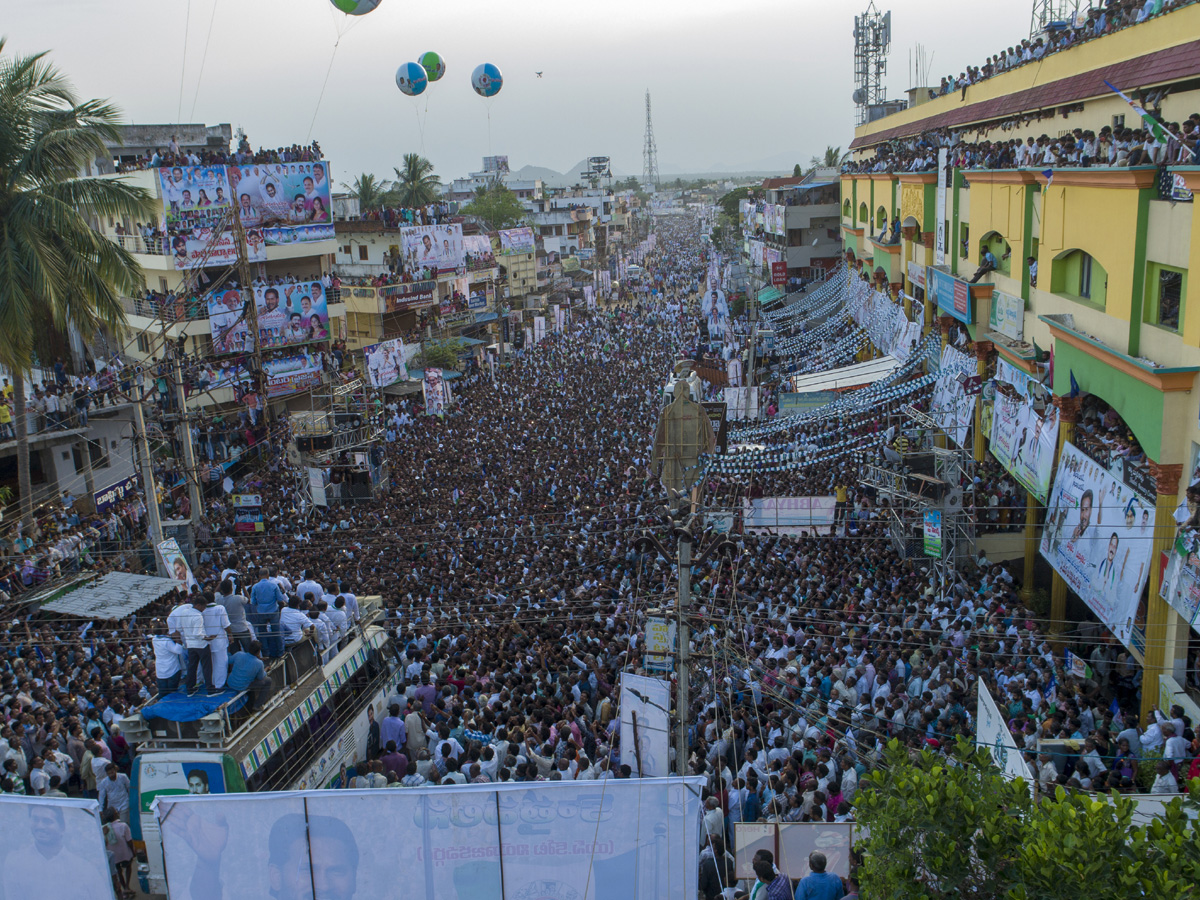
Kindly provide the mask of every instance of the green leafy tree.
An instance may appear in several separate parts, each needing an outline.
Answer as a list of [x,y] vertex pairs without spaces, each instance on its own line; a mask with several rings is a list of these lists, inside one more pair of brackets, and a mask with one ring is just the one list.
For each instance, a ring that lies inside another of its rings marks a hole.
[[353,197],[359,200],[360,209],[364,212],[381,208],[384,204],[390,187],[387,181],[378,179],[375,175],[368,173],[362,173],[350,184],[343,184]]
[[88,227],[89,216],[144,220],[155,214],[150,194],[119,179],[79,179],[78,175],[90,161],[109,155],[104,140],[118,141],[119,111],[104,100],[80,100],[63,74],[46,59],[46,54],[4,55],[5,40],[0,39],[0,361],[12,371],[18,451],[18,485],[22,518],[30,516],[32,499],[24,376],[32,364],[36,338],[31,322],[47,320],[61,332],[72,326],[88,337],[103,325],[118,331],[126,320],[120,297],[137,293],[144,287],[143,273],[133,255]]
[[485,229],[490,232],[519,225],[527,220],[527,212],[516,194],[499,181],[495,181],[484,187],[478,188],[472,201],[461,211],[463,215],[474,216],[482,222]]
[[746,199],[750,196],[750,187],[739,187],[721,197],[718,202],[725,216],[736,222],[739,216],[739,202]]
[[459,361],[458,355],[464,347],[460,339],[454,338],[425,342],[422,353],[423,367],[433,367],[445,369],[456,369]]
[[436,201],[439,195],[440,177],[434,174],[434,166],[427,158],[415,153],[404,154],[401,168],[394,168],[395,179],[392,185],[392,194],[395,203],[402,207],[415,208],[426,206]]
[[856,819],[869,835],[858,847],[865,854],[860,879],[863,895],[916,900],[971,897],[980,900],[1046,900],[1063,897],[1108,900],[1142,897],[1194,897],[1200,880],[1200,831],[1181,797],[1170,802],[1164,815],[1132,828],[1134,804],[1128,797],[1065,792],[1061,787],[1034,806],[1027,781],[1006,779],[992,763],[989,751],[960,738],[952,761],[928,751],[910,755],[893,740],[885,751],[886,762],[863,780],[855,803]]
[[793,173],[793,177],[801,177],[804,173],[801,165],[798,163],[794,165]]

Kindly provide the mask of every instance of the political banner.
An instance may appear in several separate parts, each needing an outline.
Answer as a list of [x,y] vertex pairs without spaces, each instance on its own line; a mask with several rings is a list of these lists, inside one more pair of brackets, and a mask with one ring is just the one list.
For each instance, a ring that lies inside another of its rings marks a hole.
[[453,270],[465,265],[462,228],[459,224],[423,226],[405,226],[400,228],[402,258],[406,271],[413,272],[435,267],[439,270]]
[[978,365],[976,359],[948,345],[943,351],[935,384],[931,413],[941,430],[945,433],[960,447],[965,447],[969,428],[973,421],[975,403],[978,395],[966,393],[964,381],[977,375]]
[[676,628],[675,622],[667,618],[652,616],[647,618],[645,629],[645,648],[644,667],[649,671],[671,672],[673,665]]
[[723,335],[728,324],[730,315],[729,306],[725,293],[720,288],[706,290],[701,299],[701,312],[708,328],[710,339],[719,335]]
[[225,166],[178,166],[157,169],[157,173],[165,220],[168,224],[206,222],[219,219],[230,206],[231,202]]
[[257,494],[233,494],[231,498],[235,519],[235,531],[241,533],[259,533],[265,530],[264,519],[262,511],[262,496]]
[[[323,900],[397,896],[395,846],[410,847],[413,864],[405,873],[403,896],[497,900],[610,900],[641,897],[659,900],[695,900],[698,890],[702,777],[646,779],[461,785],[451,790],[439,786],[396,790],[313,790],[293,792],[160,797],[157,804],[169,896],[191,900],[226,900],[231,897],[319,898]],[[110,890],[105,866],[100,885]]]
[[[226,167],[230,193],[243,227],[295,227],[313,224],[328,226],[331,222],[330,172],[326,161],[303,163],[273,163]],[[294,242],[313,239],[322,240],[327,238],[300,230]]]
[[445,384],[441,369],[434,367],[429,367],[424,370],[423,386],[426,414],[432,416],[444,416],[446,402],[445,391]]
[[[180,225],[168,225],[165,252],[170,254],[174,268],[180,271],[210,266],[215,267],[235,266],[239,260],[238,240],[233,230],[225,230],[210,224],[195,224],[188,227]],[[245,229],[247,262],[265,262],[267,258],[265,242],[261,229]]]
[[491,242],[486,235],[465,235],[463,239],[463,249],[466,266],[470,272],[489,268],[496,266],[495,256]]
[[813,533],[831,528],[834,522],[836,497],[770,497],[743,500],[743,523],[746,533],[759,533],[796,535]]
[[272,349],[329,340],[328,324],[329,316],[325,290],[320,281],[304,281],[295,283],[255,287],[254,294],[257,311],[260,343],[263,349]]
[[275,398],[318,387],[322,382],[323,372],[319,355],[305,350],[265,361],[263,365],[267,378],[267,394],[269,398]]
[[1038,383],[1033,376],[1015,366],[1002,357],[998,357],[997,363],[996,380],[1011,385],[1022,399],[1029,399],[1034,395],[1035,387]]
[[208,293],[206,302],[208,309],[213,352],[218,355],[230,353],[244,353],[253,352],[254,348],[253,343],[250,339],[250,323],[244,313],[245,302],[243,293],[236,289],[224,289]]
[[267,227],[262,230],[266,246],[284,246],[330,240],[336,239],[335,227],[333,224],[309,224],[290,227]]
[[188,590],[197,583],[189,564],[175,538],[170,538],[156,544],[156,550],[168,573],[168,577],[180,582],[183,587]]
[[113,484],[98,491],[93,494],[95,512],[98,516],[102,516],[109,512],[112,508],[121,503],[128,497],[136,496],[138,485],[138,475],[131,475]]
[[539,343],[546,337],[546,317],[542,316],[535,316],[533,322],[533,343]]
[[198,364],[192,375],[197,390],[202,391],[233,387],[242,383],[252,381],[252,377],[246,367],[239,362],[226,361],[216,362],[208,361]]
[[1147,582],[1152,558],[1154,503],[1137,494],[1072,444],[1063,447],[1051,496],[1039,552],[1121,642],[1132,647],[1139,600]]
[[937,559],[941,559],[943,554],[942,514],[939,510],[926,510],[923,515],[923,549],[925,555]]
[[502,229],[497,232],[500,244],[499,255],[511,255],[531,253],[535,252],[535,238],[532,228],[527,226],[523,226],[518,228]]
[[1166,554],[1167,558],[1165,569],[1161,580],[1160,595],[1184,620],[1193,630],[1200,631],[1200,557],[1194,548],[1190,550],[1183,546],[1177,541],[1176,546]]
[[637,777],[665,777],[670,775],[670,753],[671,737],[669,713],[671,702],[671,688],[668,682],[657,678],[622,672],[620,676],[620,745],[622,749],[621,762],[629,765]]
[[978,684],[978,695],[976,725],[976,740],[979,745],[987,748],[996,766],[1008,779],[1024,779],[1032,793],[1034,785],[1031,775],[1024,761],[1022,751],[1007,726],[1008,718],[1002,713],[984,682],[980,680]]
[[1010,397],[997,390],[994,402],[990,438],[990,448],[993,455],[1010,474],[1042,503],[1046,504],[1049,493],[1054,455],[1057,446],[1059,419],[1058,409],[1053,406],[1047,407],[1045,419],[1038,415],[1030,401]]
[[782,204],[777,204],[775,208],[774,225],[774,233],[781,236],[786,235],[786,213],[787,207]]
[[406,364],[419,350],[419,344],[406,347],[402,339],[396,338],[365,347],[363,351],[368,381],[372,387],[379,389],[400,381],[409,380]]
[[965,324],[972,324],[974,316],[973,303],[970,293],[970,287],[967,282],[956,278],[950,273],[928,266],[927,273],[927,293],[941,311]]
[[99,804],[94,800],[61,799],[47,796],[29,797],[17,794],[6,793],[0,796],[0,833],[7,835],[0,856],[0,898],[31,898],[47,896],[48,879],[51,875],[70,879],[70,897],[82,900],[113,900],[113,883],[100,818]]

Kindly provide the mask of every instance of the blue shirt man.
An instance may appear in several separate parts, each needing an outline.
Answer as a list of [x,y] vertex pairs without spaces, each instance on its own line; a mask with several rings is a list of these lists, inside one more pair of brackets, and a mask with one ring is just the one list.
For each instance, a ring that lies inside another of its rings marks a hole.
[[270,579],[273,572],[264,569],[260,574],[260,579],[253,587],[250,598],[254,611],[248,616],[268,657],[282,657],[284,650],[283,638],[280,624],[280,610],[286,603],[286,598],[281,588]]
[[275,612],[287,601],[280,587],[264,575],[255,585],[251,592],[251,601],[258,612],[269,614]]
[[841,878],[835,874],[825,872],[827,861],[825,855],[819,852],[810,853],[809,862],[811,873],[799,882],[795,896],[795,900],[840,900],[845,895]]
[[251,653],[244,651],[239,651],[231,657],[230,669],[226,683],[227,687],[237,691],[247,690],[256,680],[266,677],[265,667],[261,659]]

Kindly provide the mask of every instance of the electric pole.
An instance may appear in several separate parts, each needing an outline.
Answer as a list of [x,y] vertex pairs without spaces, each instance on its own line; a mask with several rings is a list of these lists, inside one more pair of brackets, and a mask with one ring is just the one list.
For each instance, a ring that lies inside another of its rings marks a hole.
[[134,444],[138,451],[139,460],[148,516],[148,528],[152,544],[157,572],[162,577],[170,577],[158,553],[158,545],[164,540],[160,513],[158,503],[158,494],[154,476],[141,396],[136,396],[133,403],[134,409],[136,434]]
[[677,609],[677,703],[676,765],[677,775],[687,776],[688,748],[687,732],[690,709],[689,655],[690,651],[690,635],[687,614],[690,607],[691,535],[685,528],[680,534],[678,544],[679,583]]

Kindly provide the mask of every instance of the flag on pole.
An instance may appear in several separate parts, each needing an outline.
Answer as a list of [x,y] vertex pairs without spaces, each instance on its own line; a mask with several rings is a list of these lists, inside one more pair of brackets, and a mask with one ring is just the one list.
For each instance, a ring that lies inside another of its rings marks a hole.
[[1046,187],[1048,188],[1052,183],[1054,176],[1054,172],[1052,168],[1046,168],[1042,173],[1046,180]]
[[1144,127],[1152,134],[1156,141],[1164,144],[1171,140],[1179,140],[1170,133],[1164,126],[1139,104],[1105,79],[1104,84],[1112,91],[1120,97],[1141,117]]

